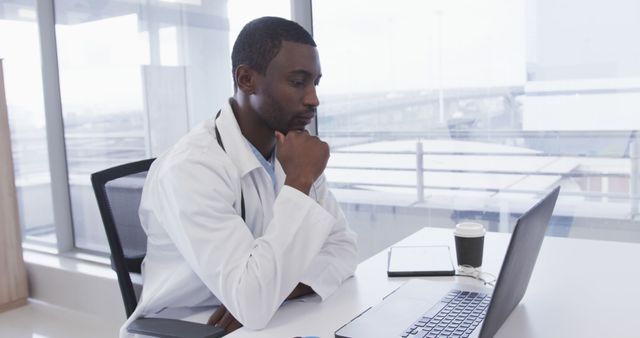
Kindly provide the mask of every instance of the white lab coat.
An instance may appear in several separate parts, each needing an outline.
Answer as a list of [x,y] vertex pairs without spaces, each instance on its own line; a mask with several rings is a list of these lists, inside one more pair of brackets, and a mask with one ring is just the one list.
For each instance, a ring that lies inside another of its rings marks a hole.
[[[278,308],[299,282],[307,284],[324,300],[346,279],[352,275],[357,264],[356,241],[337,202],[326,186],[324,176],[318,179],[309,196],[284,184],[285,174],[279,162],[275,161],[276,193],[270,177],[253,153],[247,140],[243,137],[228,101],[216,122],[213,117],[197,126],[152,164],[145,183],[139,212],[142,224],[148,236],[147,254],[143,266],[143,289],[140,301],[134,313],[121,329],[121,337],[128,337],[126,327],[132,319],[142,316],[152,316],[163,310],[168,314],[172,308],[190,308],[209,307],[208,312],[221,303],[247,328],[260,329],[266,326]],[[217,123],[226,152],[221,149],[216,140],[213,123]],[[246,224],[240,216],[241,188],[245,198]]]

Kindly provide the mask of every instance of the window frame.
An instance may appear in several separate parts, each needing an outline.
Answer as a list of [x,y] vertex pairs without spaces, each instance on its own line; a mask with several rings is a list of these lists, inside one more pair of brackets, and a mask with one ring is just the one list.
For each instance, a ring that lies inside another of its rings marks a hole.
[[51,187],[56,245],[57,253],[69,252],[75,248],[73,237],[73,225],[71,213],[71,203],[69,191],[69,180],[67,171],[66,152],[60,90],[59,74],[55,28],[55,13],[53,0],[36,1],[37,20],[40,40],[44,104],[48,150],[48,158],[51,181]]

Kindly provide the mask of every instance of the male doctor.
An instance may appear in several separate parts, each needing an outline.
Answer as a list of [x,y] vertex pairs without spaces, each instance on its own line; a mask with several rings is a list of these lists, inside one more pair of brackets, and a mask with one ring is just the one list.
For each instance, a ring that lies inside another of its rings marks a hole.
[[264,328],[282,303],[289,298],[314,293],[325,299],[346,279],[352,275],[357,264],[356,241],[337,202],[328,189],[323,174],[329,155],[329,145],[303,130],[315,115],[319,101],[315,90],[321,78],[321,68],[315,42],[303,28],[293,21],[272,17],[264,17],[250,22],[241,31],[233,47],[232,62],[235,93],[218,112],[191,131],[152,164],[145,183],[139,213],[148,238],[147,254],[143,266],[143,289],[140,301],[134,313],[121,330],[121,336],[127,336],[126,325],[138,316],[183,318],[194,312],[217,306],[208,322],[230,331],[242,326],[252,329]]

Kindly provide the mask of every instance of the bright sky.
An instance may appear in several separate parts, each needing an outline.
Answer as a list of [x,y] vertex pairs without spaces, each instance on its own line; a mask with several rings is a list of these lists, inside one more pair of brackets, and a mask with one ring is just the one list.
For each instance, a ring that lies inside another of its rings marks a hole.
[[[402,5],[386,0],[323,0],[313,2],[315,39],[318,43],[324,75],[319,89],[320,95],[457,88],[487,88],[499,86],[522,86],[526,84],[527,64],[535,55],[536,15],[534,6],[528,0],[403,0]],[[80,114],[107,114],[123,111],[141,111],[144,105],[141,66],[150,63],[149,36],[136,13],[103,19],[93,19],[79,25],[56,25],[62,100],[65,111]],[[0,32],[12,32],[0,35],[0,58],[4,58],[8,104],[28,112],[18,118],[35,126],[43,126],[44,122],[37,26],[35,22],[0,20]],[[228,0],[227,13],[230,25],[228,44],[230,49],[241,27],[251,19],[265,15],[290,17],[290,1]],[[176,27],[159,27],[160,63],[167,66],[179,66],[180,41]],[[199,0],[167,0],[186,10]],[[636,107],[638,99],[634,97],[625,101],[624,107]],[[32,20],[35,12],[23,10],[17,14]],[[536,105],[554,116],[558,113],[543,103]],[[619,109],[622,117],[638,113],[632,109]],[[537,112],[534,120],[546,125]],[[626,127],[627,117],[618,119]],[[566,118],[571,123],[573,127],[575,118]],[[596,105],[586,102],[586,109]],[[604,104],[616,101],[617,96]]]
[[486,87],[516,85],[523,85],[526,80],[525,35],[525,0],[457,0],[437,1],[405,0],[400,3],[381,0],[357,0],[347,1],[327,0],[314,2],[314,33],[319,46],[324,75],[321,91],[327,93],[415,90],[462,87]]

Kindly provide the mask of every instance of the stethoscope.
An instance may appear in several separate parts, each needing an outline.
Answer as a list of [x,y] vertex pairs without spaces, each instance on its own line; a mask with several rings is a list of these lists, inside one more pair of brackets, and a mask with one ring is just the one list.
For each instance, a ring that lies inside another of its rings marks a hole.
[[[217,125],[217,119],[220,115],[221,113],[221,109],[217,114],[214,121],[215,125],[214,127],[216,135],[216,138],[218,143],[226,154],[226,150],[221,139],[219,131]],[[243,193],[242,188],[241,189],[241,216],[244,222],[246,223],[245,210],[245,205]]]

